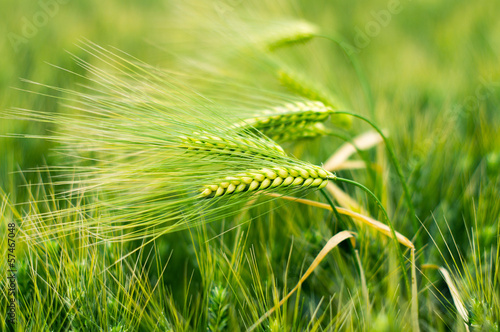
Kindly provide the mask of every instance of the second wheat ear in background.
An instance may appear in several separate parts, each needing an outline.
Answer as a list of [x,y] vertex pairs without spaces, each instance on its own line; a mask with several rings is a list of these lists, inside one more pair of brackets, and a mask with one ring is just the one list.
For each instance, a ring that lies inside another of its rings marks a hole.
[[284,105],[273,107],[268,109],[255,112],[255,116],[246,119],[233,125],[234,129],[242,131],[247,130],[254,131],[256,130],[276,141],[290,141],[302,138],[311,138],[327,134],[329,131],[321,124],[331,115],[335,113],[333,109],[319,101],[304,101],[302,102],[288,103]]

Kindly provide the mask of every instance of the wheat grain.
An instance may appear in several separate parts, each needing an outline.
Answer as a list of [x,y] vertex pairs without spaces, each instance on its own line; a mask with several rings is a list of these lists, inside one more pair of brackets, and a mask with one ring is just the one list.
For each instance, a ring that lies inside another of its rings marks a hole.
[[333,109],[320,101],[306,101],[302,102],[288,103],[282,106],[274,107],[268,110],[259,111],[255,113],[255,117],[246,120],[238,125],[240,126],[251,125],[259,129],[284,124],[288,124],[299,123],[303,121],[312,122],[321,122],[326,120],[329,115],[333,113]]

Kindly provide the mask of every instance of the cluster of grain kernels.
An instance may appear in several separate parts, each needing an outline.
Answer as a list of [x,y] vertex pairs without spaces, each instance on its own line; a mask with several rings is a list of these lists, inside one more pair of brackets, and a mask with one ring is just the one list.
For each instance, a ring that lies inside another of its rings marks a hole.
[[271,109],[261,111],[256,113],[254,117],[247,119],[243,122],[236,125],[240,127],[251,126],[258,129],[283,126],[281,125],[293,126],[293,124],[301,124],[305,122],[311,123],[324,122],[333,111],[330,107],[326,106],[321,102],[317,101],[307,101],[303,102],[289,103],[283,106],[278,106]]
[[255,116],[235,125],[235,128],[244,129],[256,129],[264,134],[274,140],[290,140],[307,137],[315,137],[324,134],[326,131],[322,124],[334,110],[318,101],[302,102],[292,103],[259,112]]
[[[268,140],[260,139],[256,137],[249,139],[241,136],[235,135],[228,139],[206,133],[194,132],[191,137],[182,136],[181,138],[189,150],[212,152],[218,154],[246,155],[251,154],[251,155],[260,154],[269,150],[284,156],[286,155],[282,147]],[[259,153],[255,151],[263,151]]]
[[312,166],[288,167],[283,167],[265,168],[258,170],[241,173],[234,176],[228,176],[214,184],[206,185],[202,188],[201,197],[216,197],[228,194],[239,193],[247,191],[253,191],[264,190],[270,188],[278,188],[290,186],[297,187],[301,186],[302,188],[312,187],[320,189],[326,186],[328,179],[334,178],[333,174],[319,167],[310,165]]

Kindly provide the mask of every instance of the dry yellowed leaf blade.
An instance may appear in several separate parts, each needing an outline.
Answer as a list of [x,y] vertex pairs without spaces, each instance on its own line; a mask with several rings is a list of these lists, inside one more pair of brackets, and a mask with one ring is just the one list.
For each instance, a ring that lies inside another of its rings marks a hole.
[[369,131],[355,138],[352,143],[348,142],[344,144],[324,163],[323,168],[330,171],[333,171],[337,169],[337,167],[347,160],[350,156],[356,152],[356,146],[360,150],[365,150],[370,148],[382,142],[383,140],[381,136],[377,132],[373,131]]
[[338,186],[331,182],[329,182],[326,187],[326,188],[339,204],[343,207],[360,213],[365,215],[369,215],[367,211],[360,205],[350,196],[343,191]]
[[349,238],[353,238],[354,233],[347,231],[342,231],[330,238],[330,239],[325,245],[320,252],[316,257],[308,269],[301,278],[297,284],[280,302],[267,312],[256,322],[246,331],[252,331],[258,326],[277,309],[291,296],[317,267],[328,253],[333,249],[340,243],[345,240]]
[[[391,230],[388,226],[381,222],[372,218],[363,215],[345,208],[340,207],[336,207],[337,212],[340,214],[349,216],[355,221],[360,221],[365,224],[375,229],[381,233],[391,238],[392,238]],[[302,199],[294,197],[288,196],[284,196],[277,194],[272,193],[267,195],[284,199],[321,208],[326,210],[333,211],[331,205],[306,199]],[[414,248],[413,243],[407,238],[403,235],[395,231],[396,237],[399,243],[409,248]]]
[[469,320],[468,314],[467,310],[464,305],[459,292],[455,285],[452,277],[446,268],[432,264],[421,265],[423,269],[428,268],[435,269],[439,270],[449,289],[452,297],[453,301],[458,313],[466,324],[467,329],[468,328],[467,324]]

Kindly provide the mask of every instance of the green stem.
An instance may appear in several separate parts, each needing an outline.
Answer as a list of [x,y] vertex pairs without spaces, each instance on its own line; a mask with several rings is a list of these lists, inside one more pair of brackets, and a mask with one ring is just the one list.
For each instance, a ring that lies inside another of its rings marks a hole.
[[397,239],[396,233],[391,221],[385,209],[380,201],[375,194],[368,189],[368,188],[361,184],[352,180],[347,179],[343,178],[335,177],[331,180],[347,183],[358,187],[370,195],[374,199],[381,210],[386,220],[391,231],[392,238],[394,243],[396,247],[397,254],[402,271],[403,276],[407,290],[408,294],[411,294],[411,290],[409,280],[406,272],[404,256],[403,255]]
[[344,223],[343,224],[343,219],[341,219],[341,215],[338,212],[331,198],[328,194],[324,188],[320,190],[321,193],[325,198],[330,206],[331,206],[332,210],[340,224],[345,228],[343,229],[348,229]]
[[[333,115],[337,114],[342,115],[349,115],[362,120],[366,122],[376,130],[381,136],[384,141],[386,148],[388,152],[389,158],[396,170],[399,179],[402,185],[404,193],[406,203],[410,211],[410,217],[412,221],[413,227],[413,231],[415,235],[417,234],[420,227],[418,221],[416,217],[415,209],[412,201],[409,188],[404,177],[402,169],[395,155],[394,150],[391,143],[388,139],[378,127],[372,122],[368,119],[360,115],[343,111],[335,112]],[[418,247],[422,248],[422,241],[421,237],[416,236],[417,248]]]
[[[344,225],[343,220],[338,212],[336,207],[332,200],[326,191],[323,187],[320,191],[327,201],[330,206],[331,206],[332,210],[336,217],[338,221],[343,227],[345,229],[349,229]],[[348,245],[350,253],[354,256],[354,250],[353,246],[349,243]]]

